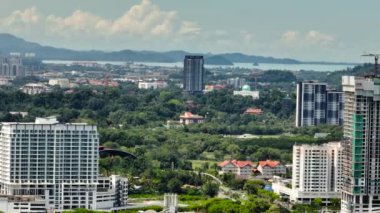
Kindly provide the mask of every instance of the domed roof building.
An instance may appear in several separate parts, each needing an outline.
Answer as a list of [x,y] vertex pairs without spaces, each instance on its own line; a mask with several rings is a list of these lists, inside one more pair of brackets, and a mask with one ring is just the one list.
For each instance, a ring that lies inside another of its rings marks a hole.
[[251,91],[251,87],[250,86],[246,84],[247,85],[242,86],[242,90],[240,91],[234,91],[233,93],[234,95],[251,96],[254,100],[259,98],[259,91]]
[[247,85],[245,85],[242,87],[242,91],[251,91],[251,87],[250,86],[246,84]]

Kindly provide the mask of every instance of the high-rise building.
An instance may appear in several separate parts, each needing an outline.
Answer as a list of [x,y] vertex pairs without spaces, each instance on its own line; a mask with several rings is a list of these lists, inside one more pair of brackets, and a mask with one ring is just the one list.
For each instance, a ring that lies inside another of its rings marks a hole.
[[[109,188],[99,191],[98,170],[98,162],[99,154],[98,150],[99,140],[96,126],[80,123],[60,124],[54,116],[47,118],[37,118],[34,123],[1,123],[0,133],[0,211],[11,212],[44,212],[48,211],[59,212],[65,209],[72,209],[79,208],[94,209],[107,207],[111,208],[118,205],[115,200],[125,201],[125,180],[119,177],[112,177],[109,186],[105,184]],[[120,190],[115,190],[115,186],[117,185]]]
[[380,212],[380,78],[374,77],[365,77],[343,76],[342,81],[345,102],[344,111],[344,136],[342,144],[343,146],[343,175],[342,198],[341,212],[347,213],[350,212]]
[[344,104],[343,99],[343,92],[331,91],[327,91],[327,99],[326,118],[326,124],[333,125],[343,125],[343,108]]
[[343,102],[342,98],[343,94],[342,92],[331,91],[326,87],[328,87],[327,83],[321,83],[313,81],[306,82],[301,82],[297,84],[297,91],[296,114],[296,127],[320,125],[320,124],[343,125],[342,109],[343,111]]
[[342,148],[340,142],[330,142],[330,143],[319,145],[295,145],[293,148],[292,184],[292,192],[290,199],[296,202],[309,203],[315,198],[322,198],[325,203],[329,202],[328,200],[332,198],[340,198],[340,192],[342,181],[341,173],[342,171],[341,163],[342,155]]
[[183,88],[185,92],[192,93],[198,93],[203,91],[204,87],[204,61],[203,56],[187,55],[184,60],[184,73]]
[[246,79],[244,78],[237,77],[235,78],[231,78],[227,79],[227,85],[230,85],[237,89],[239,89],[243,87],[246,83]]
[[23,66],[22,65],[22,61],[21,57],[17,56],[3,57],[0,56],[0,77],[13,78],[20,76],[24,76],[25,75]]

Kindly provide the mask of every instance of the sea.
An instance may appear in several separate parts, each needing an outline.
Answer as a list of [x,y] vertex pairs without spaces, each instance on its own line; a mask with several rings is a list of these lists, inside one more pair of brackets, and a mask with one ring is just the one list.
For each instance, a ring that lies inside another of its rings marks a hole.
[[[255,65],[252,63],[235,63],[232,65],[205,65],[206,68],[218,68],[223,69],[240,68],[249,69],[272,70],[280,70],[299,71],[303,70],[310,71],[321,71],[326,72],[339,71],[347,69],[356,66],[355,64],[309,64],[305,63],[301,64],[280,64],[262,63]],[[182,62],[169,63],[153,62],[133,62],[133,64],[138,65],[143,65],[153,67],[168,67],[172,68],[179,67],[184,67]],[[68,65],[78,61],[60,60],[43,60],[43,63],[52,64],[61,64]],[[128,62],[118,61],[91,61],[103,65],[107,64],[118,65],[124,65]]]

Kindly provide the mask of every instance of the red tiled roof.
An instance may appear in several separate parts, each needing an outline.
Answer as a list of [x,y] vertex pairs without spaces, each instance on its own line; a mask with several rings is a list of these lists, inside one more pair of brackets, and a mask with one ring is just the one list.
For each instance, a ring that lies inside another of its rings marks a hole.
[[259,161],[259,164],[261,167],[268,166],[272,168],[277,166],[281,163],[279,161],[275,161],[268,160],[264,161]]
[[256,108],[249,108],[243,113],[248,114],[257,114],[255,115],[262,114],[263,113],[262,109]]
[[230,163],[231,163],[236,166],[241,168],[246,166],[248,165],[252,167],[253,167],[253,165],[252,161],[243,161],[231,160],[227,160],[225,161],[224,161],[218,164],[218,166],[223,167]]
[[190,112],[185,112],[184,114],[179,117],[182,118],[199,118],[199,119],[203,118],[203,116],[195,115]]

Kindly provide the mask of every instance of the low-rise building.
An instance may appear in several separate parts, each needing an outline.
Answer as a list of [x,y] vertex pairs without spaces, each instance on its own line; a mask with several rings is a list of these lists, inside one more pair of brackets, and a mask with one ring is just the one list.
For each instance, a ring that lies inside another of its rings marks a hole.
[[216,84],[218,85],[205,85],[205,89],[204,92],[210,92],[216,90],[221,90],[225,88],[225,86],[223,85]]
[[117,175],[113,175],[109,177],[98,177],[98,182],[96,198],[96,210],[117,210],[122,208],[126,206],[128,197],[128,179],[124,177]]
[[258,108],[248,108],[244,113],[244,114],[249,115],[259,115],[263,114],[263,113],[262,109]]
[[28,112],[16,111],[10,111],[9,113],[12,115],[19,115],[23,118],[27,116],[28,116]]
[[249,85],[245,85],[243,86],[241,91],[234,91],[233,94],[236,95],[247,96],[251,96],[255,101],[255,99],[259,99],[259,91],[251,91],[251,89]]
[[257,168],[257,169],[262,175],[266,176],[281,175],[285,175],[286,173],[286,167],[278,161],[267,160],[265,161],[259,161]]
[[204,117],[199,115],[193,114],[190,112],[185,112],[184,114],[180,116],[180,123],[184,125],[195,124],[200,124],[205,122],[205,118]]
[[22,92],[23,92],[30,95],[34,95],[42,93],[50,91],[49,90],[49,89],[46,85],[39,83],[28,83],[20,88]]
[[56,78],[54,79],[49,79],[49,83],[48,84],[52,86],[59,86],[63,88],[67,88],[71,87],[69,79],[65,78]]
[[0,86],[7,86],[11,85],[10,79],[5,77],[0,77]]
[[218,164],[218,165],[221,169],[220,174],[231,173],[235,174],[237,176],[235,177],[244,178],[248,178],[251,174],[252,176],[254,166],[253,162],[248,160],[248,161],[227,160],[226,160]]
[[144,81],[142,82],[138,82],[138,88],[141,89],[156,89],[163,88],[167,87],[167,83],[164,81],[160,81],[148,82]]

